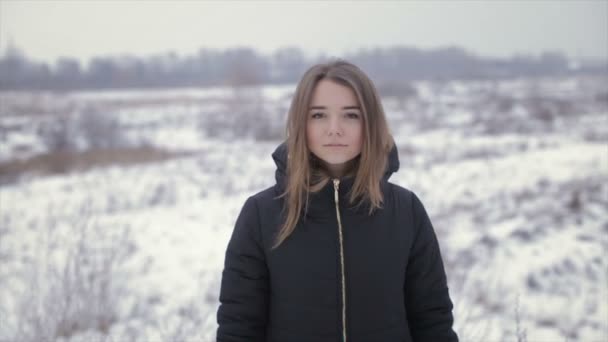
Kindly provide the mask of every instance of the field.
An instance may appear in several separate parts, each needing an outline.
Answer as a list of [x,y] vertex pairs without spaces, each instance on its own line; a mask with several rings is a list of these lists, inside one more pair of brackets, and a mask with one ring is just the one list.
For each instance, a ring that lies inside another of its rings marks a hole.
[[[220,279],[226,245],[238,213],[247,196],[274,184],[274,164],[270,155],[282,139],[286,113],[295,85],[242,88],[172,89],[51,93],[47,92],[0,92],[0,341],[214,341]],[[381,87],[383,102],[399,152],[402,167],[390,180],[415,192],[425,204],[440,240],[455,309],[455,327],[462,341],[608,341],[608,94],[605,78],[581,77],[474,81],[416,82],[407,88]]]

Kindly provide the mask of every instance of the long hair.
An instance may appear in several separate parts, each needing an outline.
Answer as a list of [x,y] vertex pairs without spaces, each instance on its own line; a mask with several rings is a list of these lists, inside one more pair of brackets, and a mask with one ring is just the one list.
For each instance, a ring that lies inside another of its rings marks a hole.
[[307,147],[306,131],[309,108],[313,92],[318,82],[324,78],[348,87],[354,91],[362,111],[363,123],[363,136],[362,151],[346,174],[355,177],[348,202],[361,204],[366,201],[370,204],[369,211],[370,216],[375,209],[381,208],[383,200],[380,183],[387,164],[387,156],[394,144],[376,88],[366,74],[352,63],[340,59],[327,63],[314,65],[306,71],[297,86],[288,114],[286,128],[287,142],[287,178],[285,192],[278,197],[285,197],[283,212],[284,221],[276,237],[273,249],[279,246],[295,229],[304,206],[308,204],[308,194],[317,192],[323,188],[331,178],[318,164],[316,158]]

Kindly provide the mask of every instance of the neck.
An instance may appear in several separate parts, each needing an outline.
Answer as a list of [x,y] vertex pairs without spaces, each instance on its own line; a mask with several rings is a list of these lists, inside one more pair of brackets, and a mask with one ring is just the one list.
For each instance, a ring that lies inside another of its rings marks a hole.
[[355,163],[355,162],[356,161],[352,160],[343,164],[335,165],[324,163],[323,162],[323,166],[330,177],[335,179],[339,179],[345,176]]

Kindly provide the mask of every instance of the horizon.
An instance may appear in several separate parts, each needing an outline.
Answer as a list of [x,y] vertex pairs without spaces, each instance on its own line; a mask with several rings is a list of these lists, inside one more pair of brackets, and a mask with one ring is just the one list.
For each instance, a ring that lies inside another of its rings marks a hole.
[[[223,48],[214,48],[202,46],[191,53],[179,53],[176,51],[167,49],[149,53],[150,54],[136,55],[131,53],[115,54],[103,54],[90,56],[85,59],[67,55],[58,57],[54,60],[44,60],[39,58],[35,58],[26,51],[15,44],[8,44],[6,49],[0,53],[0,59],[8,57],[10,55],[17,55],[24,58],[30,62],[46,64],[50,66],[56,65],[58,61],[65,58],[78,60],[82,67],[87,67],[95,58],[108,58],[116,60],[124,58],[131,58],[144,60],[155,57],[160,57],[172,55],[182,58],[195,56],[200,51],[205,50],[219,52],[223,52],[239,48],[251,49],[261,57],[265,58],[269,58],[278,51],[284,48],[290,48],[293,46],[278,47],[276,50],[267,52],[261,51],[252,46],[230,46]],[[361,53],[360,52],[378,49],[385,50],[397,48],[403,48],[416,50],[421,53],[427,53],[454,48],[461,49],[472,58],[490,60],[510,60],[521,57],[526,58],[539,59],[543,54],[550,53],[556,53],[560,54],[570,62],[589,63],[608,63],[608,57],[604,58],[600,57],[577,57],[569,56],[562,51],[554,50],[539,51],[536,54],[523,52],[517,53],[510,56],[492,56],[480,55],[461,46],[453,45],[440,46],[431,48],[422,48],[417,46],[397,45],[383,46],[360,47],[347,52],[351,55]],[[304,57],[312,59],[321,57],[330,58],[346,58],[346,55],[341,55],[329,54],[323,51],[320,51],[315,54],[308,54]]]

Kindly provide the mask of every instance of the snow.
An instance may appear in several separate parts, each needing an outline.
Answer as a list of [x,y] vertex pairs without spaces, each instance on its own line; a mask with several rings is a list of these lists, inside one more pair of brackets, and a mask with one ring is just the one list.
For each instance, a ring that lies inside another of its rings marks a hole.
[[[177,340],[213,341],[216,327],[215,317],[225,250],[237,216],[247,197],[274,184],[274,164],[270,156],[280,140],[258,141],[245,137],[228,140],[208,137],[198,128],[208,115],[226,115],[223,102],[233,91],[226,88],[85,92],[67,93],[55,98],[41,93],[0,93],[1,100],[26,103],[29,95],[42,103],[42,108],[59,108],[67,102],[113,105],[107,112],[116,117],[131,143],[146,143],[165,150],[188,152],[166,160],[141,164],[106,166],[60,174],[22,174],[13,181],[0,182],[0,340],[36,339],[46,334],[58,334],[59,318],[65,316],[82,325],[68,336],[60,336],[56,340],[75,341],[103,340],[104,333],[112,340],[146,341]],[[427,126],[395,107],[387,111],[401,158],[401,169],[390,180],[418,193],[428,211],[439,238],[455,309],[455,327],[463,341],[516,341],[524,330],[528,341],[600,341],[608,339],[608,257],[608,154],[605,105],[589,100],[606,89],[602,82],[587,78],[560,78],[469,82],[457,81],[447,84],[415,83],[419,95],[410,105],[436,115],[434,125]],[[495,136],[475,130],[490,113],[480,113],[475,106],[486,94],[496,92],[522,98],[532,89],[544,96],[559,96],[589,109],[551,124],[534,122],[524,107],[515,107],[507,114],[512,121],[530,122],[528,131],[508,130]],[[41,122],[37,115],[23,116],[4,111],[0,117],[0,125],[19,128],[2,135],[2,162],[22,157],[10,146],[29,145],[33,155],[47,151],[33,128]],[[288,100],[296,85],[260,87],[267,109],[280,107]],[[69,306],[65,300],[73,288],[72,303],[98,303],[113,318],[107,333],[88,325],[95,304]],[[101,296],[88,274],[110,281]],[[448,116],[434,110],[448,100],[454,107]],[[78,289],[78,282],[91,282],[91,288]],[[80,270],[70,276],[68,264]]]

